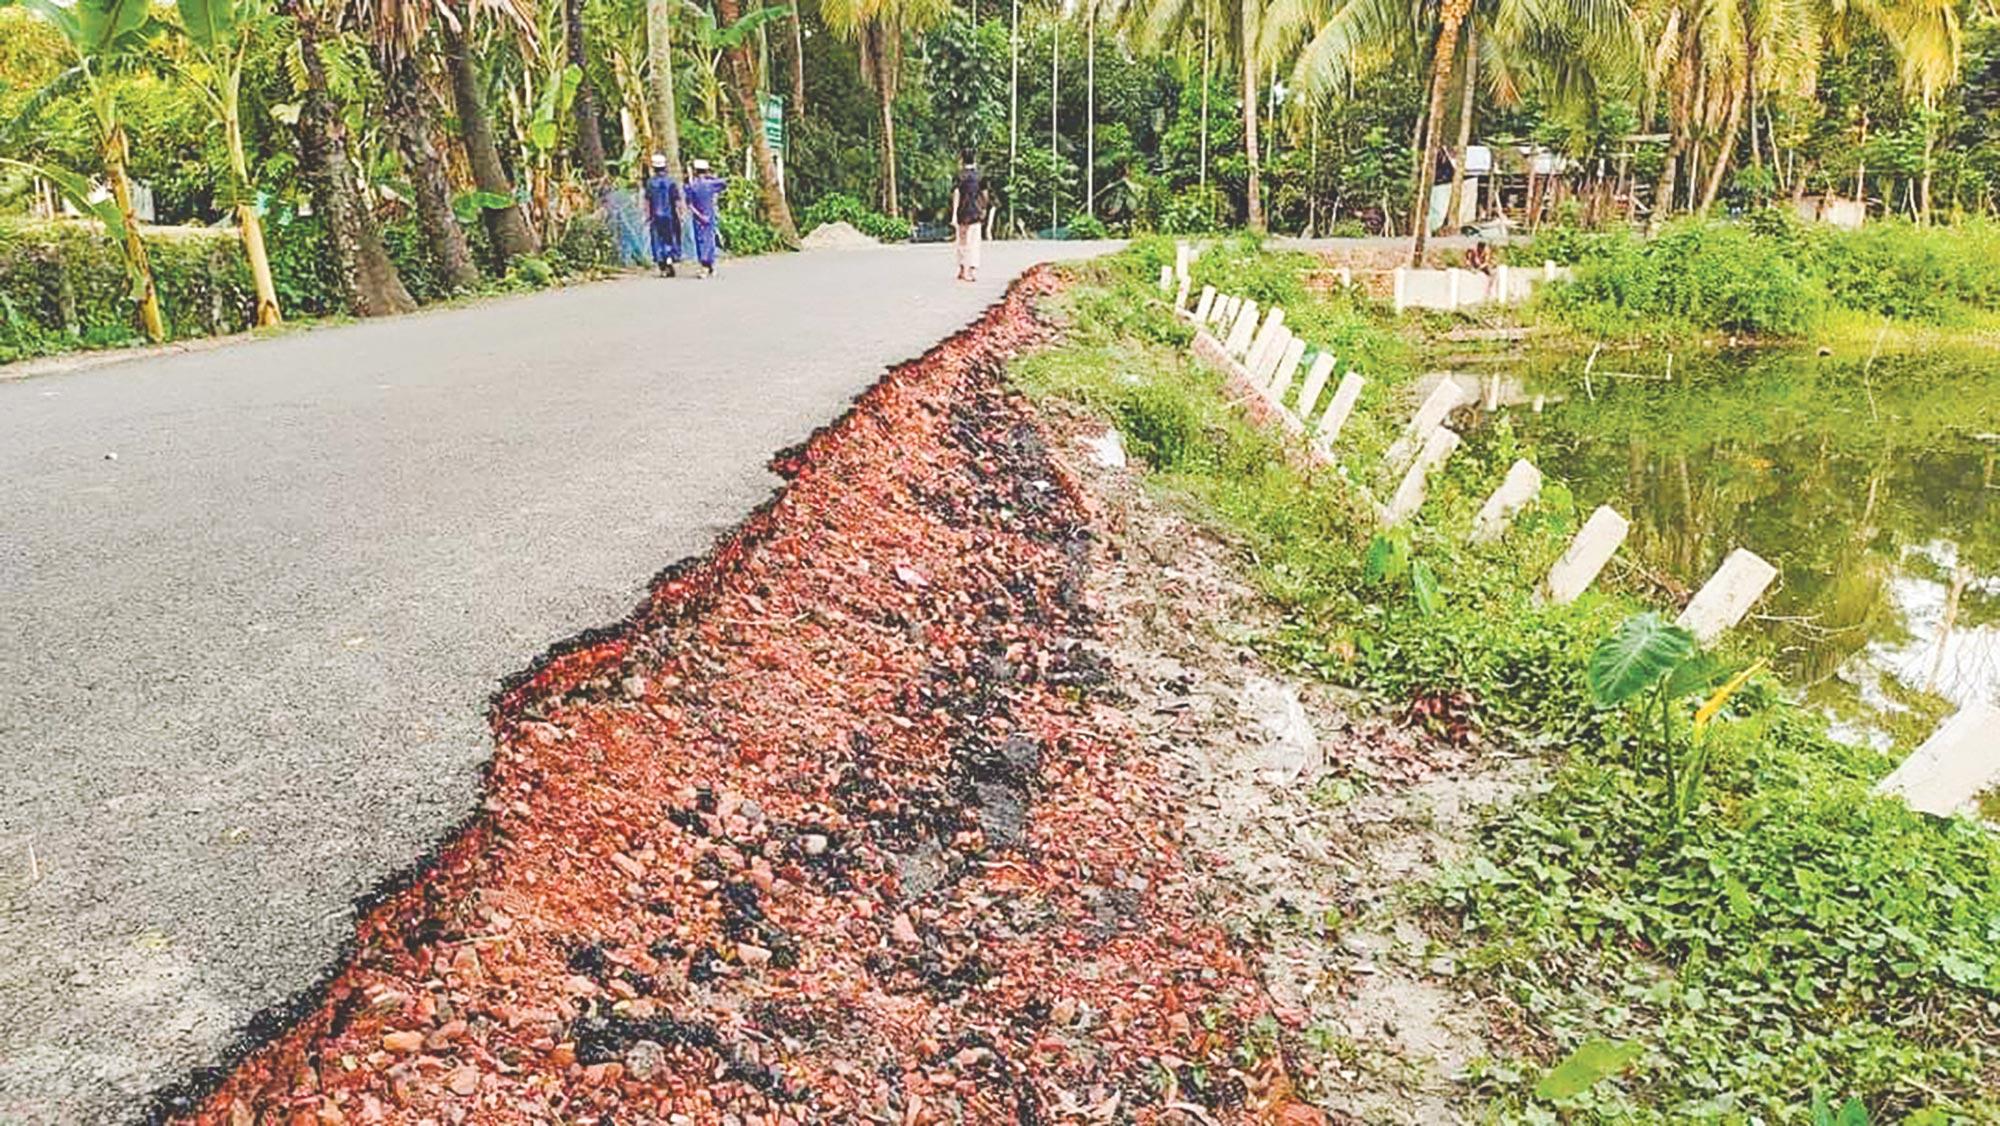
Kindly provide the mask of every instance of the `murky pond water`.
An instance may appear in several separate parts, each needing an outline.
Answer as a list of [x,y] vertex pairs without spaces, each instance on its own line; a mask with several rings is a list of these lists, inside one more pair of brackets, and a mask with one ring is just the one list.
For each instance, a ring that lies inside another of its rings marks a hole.
[[1625,554],[1638,565],[1637,581],[1680,593],[1698,586],[1733,547],[1746,546],[1779,566],[1780,578],[1751,621],[1772,647],[1774,663],[1811,701],[1832,711],[1847,737],[1914,746],[1941,716],[1972,700],[2000,703],[2000,351],[1959,349],[1852,361],[1789,351],[1682,358],[1670,383],[1659,358],[1598,359],[1586,391],[1580,358],[1538,364],[1532,382],[1565,393],[1541,413],[1506,412],[1545,470],[1566,483],[1584,507],[1608,503],[1633,520]]

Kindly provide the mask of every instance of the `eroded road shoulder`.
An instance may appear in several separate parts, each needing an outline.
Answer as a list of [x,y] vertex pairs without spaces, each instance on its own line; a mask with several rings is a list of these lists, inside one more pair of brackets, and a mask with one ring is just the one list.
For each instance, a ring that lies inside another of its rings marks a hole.
[[1239,1051],[1268,1010],[1263,988],[1235,945],[1209,920],[1179,854],[1176,797],[1115,706],[1084,590],[1090,534],[1080,496],[1049,457],[1026,406],[1003,388],[1005,357],[1044,336],[1030,303],[1053,282],[1036,272],[975,326],[883,380],[847,416],[780,461],[791,482],[718,550],[665,576],[647,606],[620,630],[550,662],[501,700],[484,816],[451,844],[434,870],[363,919],[357,953],[319,1008],[208,1089],[175,1093],[191,1121],[694,1121],[999,1121],[1241,1118],[1285,1089],[1276,1059],[1248,1067]]

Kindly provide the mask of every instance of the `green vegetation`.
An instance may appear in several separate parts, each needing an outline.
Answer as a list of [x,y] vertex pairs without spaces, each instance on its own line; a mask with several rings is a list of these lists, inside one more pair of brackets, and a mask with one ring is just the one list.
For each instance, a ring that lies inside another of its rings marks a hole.
[[1771,210],[1742,223],[1683,219],[1649,239],[1628,231],[1589,232],[1571,228],[1546,230],[1516,256],[1527,262],[1548,259],[1575,264],[1575,281],[1551,287],[1542,304],[1557,320],[1589,336],[1666,338],[1698,332],[1725,332],[1755,336],[1796,337],[1821,328],[1829,310],[1945,325],[1965,325],[2000,312],[2000,225],[1980,220],[1942,229],[1886,220],[1852,232],[1804,224]]
[[[303,214],[321,223],[333,309],[367,317],[543,275],[515,262],[539,256],[560,274],[558,245],[581,219],[604,222],[616,262],[646,253],[633,193],[656,151],[678,172],[697,156],[741,178],[723,207],[724,243],[738,255],[794,245],[799,229],[837,217],[890,242],[917,224],[942,222],[960,149],[976,151],[1005,235],[1085,236],[1234,230],[1415,236],[1432,179],[1446,186],[1474,143],[1500,154],[1500,177],[1478,187],[1476,212],[1500,206],[1523,225],[1616,228],[1688,214],[1753,214],[1827,195],[1860,197],[1873,214],[1953,224],[2000,208],[2000,13],[1989,0],[1795,0],[1696,11],[1677,0],[1585,0],[1194,4],[953,5],[937,0],[826,0],[793,6],[741,0],[446,0],[404,8],[335,0],[0,0],[0,220],[51,219],[61,204],[97,223],[131,284],[134,332],[155,339],[203,317],[163,308],[136,220],[150,195],[161,225],[231,227],[252,276],[251,310],[205,318],[270,324],[291,313],[278,227]],[[1670,230],[1667,244],[1605,243],[1606,264],[1564,307],[1581,328],[1613,334],[1652,324],[1771,335],[1803,331],[1821,307],[1944,321],[1994,304],[1976,246],[1920,228],[1777,252],[1718,227]],[[86,342],[57,321],[36,320],[37,348]],[[1687,282],[1658,263],[1693,249],[1709,264]],[[782,103],[782,153],[766,140],[769,103]]]
[[[1539,753],[1543,777],[1521,798],[1492,812],[1469,860],[1422,893],[1436,935],[1455,950],[1467,984],[1510,1005],[1519,1036],[1466,1082],[1462,1099],[1501,1120],[1639,1122],[1802,1120],[1817,1091],[1838,1105],[1853,1097],[1880,1121],[1992,1120],[2000,1103],[2000,840],[1981,826],[1920,816],[1869,791],[1893,760],[1877,751],[1840,744],[1767,673],[1755,673],[1698,717],[1699,694],[1652,690],[1683,663],[1680,647],[1653,663],[1591,660],[1632,616],[1652,609],[1635,589],[1603,584],[1568,607],[1538,606],[1529,589],[1578,524],[1578,505],[1553,481],[1501,545],[1465,547],[1472,514],[1510,459],[1530,450],[1503,424],[1436,478],[1421,521],[1382,537],[1357,490],[1389,439],[1380,402],[1364,405],[1342,450],[1353,477],[1296,467],[1275,435],[1256,430],[1222,400],[1219,376],[1190,360],[1185,327],[1147,297],[1170,247],[1149,241],[1111,264],[1078,268],[1078,283],[1060,299],[1072,329],[1062,346],[1020,360],[1016,377],[1032,392],[1080,403],[1118,422],[1155,489],[1235,538],[1285,623],[1259,643],[1299,670],[1363,690],[1460,739],[1476,729]],[[1299,293],[1292,263],[1231,243],[1199,260],[1196,280],[1285,305],[1288,322],[1315,344],[1343,336],[1378,392],[1409,380],[1407,348],[1362,307]],[[1611,702],[1628,685],[1654,703],[1631,711]],[[1669,631],[1627,626],[1638,652]],[[1738,663],[1756,643],[1730,640],[1718,657]]]

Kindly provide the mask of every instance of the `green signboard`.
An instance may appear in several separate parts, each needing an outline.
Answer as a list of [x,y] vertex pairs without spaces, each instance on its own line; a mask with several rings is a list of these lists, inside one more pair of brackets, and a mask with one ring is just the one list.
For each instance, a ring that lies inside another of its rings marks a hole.
[[766,94],[761,97],[762,122],[765,138],[774,155],[783,157],[785,149],[785,134],[782,99],[776,95]]

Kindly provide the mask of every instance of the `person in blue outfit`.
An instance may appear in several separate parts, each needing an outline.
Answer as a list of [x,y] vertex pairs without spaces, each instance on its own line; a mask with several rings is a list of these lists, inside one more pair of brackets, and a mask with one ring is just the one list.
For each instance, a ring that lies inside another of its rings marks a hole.
[[697,159],[692,164],[692,176],[684,188],[683,195],[691,221],[697,257],[703,269],[703,277],[713,276],[718,242],[718,200],[728,186],[727,180],[714,174],[707,160]]
[[669,173],[667,160],[664,154],[654,153],[651,159],[652,173],[646,181],[644,193],[650,230],[652,257],[661,276],[674,277],[681,246],[680,221],[681,187]]

